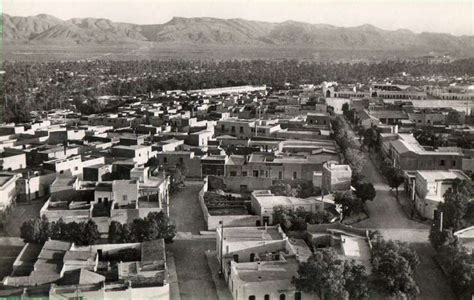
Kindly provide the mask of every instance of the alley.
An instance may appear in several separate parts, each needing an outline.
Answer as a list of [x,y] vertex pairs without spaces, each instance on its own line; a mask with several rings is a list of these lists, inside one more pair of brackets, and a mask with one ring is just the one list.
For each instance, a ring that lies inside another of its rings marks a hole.
[[[190,299],[217,299],[217,295],[215,287],[205,254],[205,250],[215,250],[215,239],[184,239],[178,238],[172,243],[167,245],[168,250],[172,252],[174,257],[178,276],[181,299],[185,300]],[[171,196],[170,205],[170,216],[177,226],[178,236],[183,236],[198,235],[200,231],[207,229],[198,200],[198,193],[202,186],[202,182],[195,182],[187,181],[185,187],[179,192]]]

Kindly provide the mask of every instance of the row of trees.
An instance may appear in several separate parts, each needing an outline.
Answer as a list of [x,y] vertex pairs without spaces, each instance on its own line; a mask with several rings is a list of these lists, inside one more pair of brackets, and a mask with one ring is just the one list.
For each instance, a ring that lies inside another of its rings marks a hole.
[[41,244],[45,243],[48,239],[61,240],[75,243],[77,245],[90,245],[95,243],[100,238],[100,234],[94,221],[90,220],[86,222],[75,222],[65,223],[61,218],[56,222],[49,222],[48,218],[43,216],[42,218],[31,219],[23,223],[21,227],[21,237],[25,242]]
[[[77,245],[91,245],[100,239],[100,234],[97,226],[93,220],[89,220],[86,222],[72,222],[66,223],[61,219],[55,222],[51,222],[44,216],[40,218],[31,219],[23,223],[21,227],[21,237],[25,242],[32,243],[43,244],[49,239],[66,241],[75,243]],[[163,238],[168,243],[172,241],[176,234],[176,227],[166,215],[162,212],[150,212],[146,218],[137,218],[130,224],[122,224],[113,220],[109,226],[108,239],[110,243],[127,243],[149,241]]]
[[108,237],[108,241],[111,243],[128,243],[149,241],[159,239],[163,239],[168,243],[172,242],[176,234],[176,227],[166,215],[162,212],[150,212],[146,218],[137,218],[130,224],[122,224],[113,220],[109,226]]
[[373,237],[372,243],[373,247],[371,260],[372,270],[372,275],[368,276],[365,266],[352,260],[342,260],[333,248],[317,249],[308,261],[300,264],[297,277],[293,278],[293,282],[298,290],[317,295],[322,299],[367,299],[369,295],[369,286],[375,287],[378,292],[384,295],[405,297],[409,299],[416,299],[419,292],[417,285],[413,278],[414,271],[419,263],[419,259],[415,251],[410,248],[404,243],[384,240],[377,232]]
[[361,178],[362,169],[366,161],[365,157],[359,148],[354,139],[349,137],[347,131],[345,122],[342,116],[337,116],[331,120],[331,123],[333,131],[333,136],[336,142],[341,149],[344,156],[345,160],[351,167],[354,178]]
[[[471,265],[474,265],[474,255],[452,234],[455,232],[466,227],[474,225],[474,208],[470,200],[473,193],[471,182],[467,181],[456,180],[453,185],[444,195],[444,201],[438,205],[438,217],[433,221],[430,232],[429,238],[432,245],[437,251],[436,259],[442,267],[446,274],[454,291],[460,296],[474,291],[474,270]],[[442,214],[442,219],[439,214]]]
[[292,231],[299,231],[307,229],[307,224],[317,224],[328,223],[335,217],[328,211],[324,210],[320,210],[313,213],[300,208],[293,210],[279,206],[274,208],[272,215],[274,224],[279,224],[285,232]]

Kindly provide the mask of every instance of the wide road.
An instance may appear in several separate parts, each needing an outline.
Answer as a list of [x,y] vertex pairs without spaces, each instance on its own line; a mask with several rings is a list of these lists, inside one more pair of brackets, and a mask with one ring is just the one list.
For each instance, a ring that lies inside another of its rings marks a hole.
[[[420,260],[420,264],[415,272],[415,279],[420,289],[419,299],[433,300],[436,299],[456,299],[445,278],[433,259],[435,252],[428,240],[429,232],[429,226],[409,219],[397,201],[394,193],[390,189],[370,158],[366,154],[366,162],[362,172],[366,181],[373,183],[377,193],[374,201],[368,201],[366,205],[370,218],[354,225],[361,228],[374,229],[379,230],[386,239],[398,240],[409,243],[418,253]],[[346,122],[346,130],[349,136],[355,140],[360,147],[358,139]],[[403,192],[401,192],[399,197],[404,197]]]
[[167,249],[173,253],[176,267],[181,299],[185,300],[190,299],[202,299],[217,300],[217,293],[208,264],[205,254],[205,250],[215,250],[215,238],[194,238],[201,231],[208,230],[198,201],[198,193],[203,185],[201,182],[194,182],[186,181],[186,187],[176,194],[171,196],[170,205],[170,216],[177,226],[178,235],[173,243],[167,245]]

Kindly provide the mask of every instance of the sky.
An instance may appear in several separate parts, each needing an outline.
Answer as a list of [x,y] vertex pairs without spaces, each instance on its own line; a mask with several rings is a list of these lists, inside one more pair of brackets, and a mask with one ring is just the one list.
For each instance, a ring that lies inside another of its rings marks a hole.
[[96,18],[106,18],[116,22],[125,22],[139,24],[150,24],[165,23],[173,17],[195,17],[240,18],[260,21],[279,22],[290,20],[312,23],[321,23],[347,27],[358,26],[364,24],[371,24],[383,29],[394,30],[402,28],[411,30],[415,32],[435,32],[450,33],[456,35],[474,35],[474,0],[336,0],[332,1],[324,0],[256,0],[216,0],[212,1],[192,0],[181,1],[157,0],[3,0],[2,12],[15,16],[30,16],[43,13],[52,15],[64,20],[75,18],[91,17]]

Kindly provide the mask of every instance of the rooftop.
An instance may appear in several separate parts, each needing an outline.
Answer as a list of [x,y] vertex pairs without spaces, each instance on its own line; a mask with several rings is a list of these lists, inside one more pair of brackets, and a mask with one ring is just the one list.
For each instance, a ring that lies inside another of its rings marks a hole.
[[430,182],[437,181],[452,180],[456,179],[465,180],[470,180],[470,178],[463,172],[459,170],[450,170],[446,171],[436,170],[428,170],[424,171],[417,171],[417,172],[421,177]]

